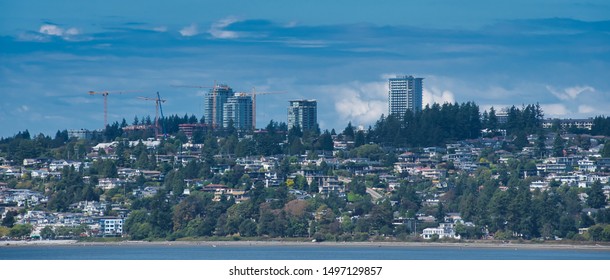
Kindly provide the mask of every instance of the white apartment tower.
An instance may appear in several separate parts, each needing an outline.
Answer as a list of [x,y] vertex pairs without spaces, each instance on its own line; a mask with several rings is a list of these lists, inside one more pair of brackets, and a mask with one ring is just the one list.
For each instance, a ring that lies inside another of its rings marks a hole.
[[415,78],[412,76],[408,76],[398,76],[389,79],[388,103],[389,107],[388,113],[396,115],[402,118],[408,110],[414,112],[422,110],[423,80],[423,78]]
[[255,128],[255,124],[253,122],[253,105],[252,96],[241,93],[237,93],[233,96],[228,98],[227,102],[223,105],[223,127],[226,128],[232,123],[235,128],[239,130],[250,130]]
[[204,99],[204,118],[206,123],[215,127],[223,127],[223,118],[224,106],[230,97],[235,96],[232,88],[224,84],[220,84],[216,85],[205,94]]

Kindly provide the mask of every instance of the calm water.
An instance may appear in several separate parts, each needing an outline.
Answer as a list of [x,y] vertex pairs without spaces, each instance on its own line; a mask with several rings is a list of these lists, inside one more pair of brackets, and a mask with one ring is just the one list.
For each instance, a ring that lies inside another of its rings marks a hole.
[[275,246],[219,245],[215,247],[210,245],[189,246],[185,245],[108,245],[76,246],[6,246],[0,247],[0,260],[226,260],[365,260],[369,259],[376,260],[595,260],[610,260],[610,251],[606,250],[521,249],[509,248],[419,247],[385,247],[355,246]]

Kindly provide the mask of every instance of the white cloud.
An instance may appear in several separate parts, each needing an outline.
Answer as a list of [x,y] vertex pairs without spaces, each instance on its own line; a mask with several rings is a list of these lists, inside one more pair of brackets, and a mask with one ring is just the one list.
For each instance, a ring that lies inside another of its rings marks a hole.
[[[387,78],[397,76],[392,74],[384,74],[380,77],[385,81],[381,82],[374,82],[364,83],[356,81],[345,84],[321,87],[321,90],[327,94],[332,93],[335,97],[335,108],[342,122],[352,121],[355,124],[370,124],[376,121],[383,114],[387,115],[388,105],[387,97],[388,89]],[[442,104],[448,102],[452,103],[455,102],[454,93],[448,90],[442,90],[436,87],[426,88],[423,91],[423,105],[438,103]]]
[[486,98],[498,99],[502,99],[508,97],[513,96],[517,93],[510,91],[505,88],[495,85],[491,85],[489,88],[484,90],[484,94],[488,97]]
[[597,111],[594,107],[586,105],[580,105],[578,108],[578,113],[583,114],[589,114],[593,113]]
[[293,39],[289,39],[285,41],[287,45],[295,47],[306,48],[320,48],[328,46],[328,42],[321,40],[303,40]]
[[297,26],[298,24],[298,22],[296,21],[291,21],[287,23],[283,26],[286,28],[293,28]]
[[48,36],[40,35],[39,33],[29,32],[25,32],[27,33],[22,33],[18,35],[18,41],[30,41],[41,42],[45,42],[49,40]]
[[546,89],[561,100],[575,100],[578,96],[584,92],[595,92],[594,88],[590,86],[577,86],[565,88],[562,90],[558,90],[550,86],[546,86]]
[[21,106],[17,108],[17,111],[21,113],[27,112],[31,109],[26,105],[21,105]]
[[182,36],[189,37],[194,36],[198,34],[198,29],[197,25],[193,23],[193,24],[190,25],[181,29],[179,32]]
[[66,30],[64,34],[68,36],[75,36],[80,34],[80,31],[78,29],[74,28],[70,28]]
[[60,100],[70,104],[84,104],[99,103],[99,101],[98,100],[93,98],[89,98],[89,96],[84,97],[80,96],[76,97],[70,97],[60,98]]
[[76,28],[72,27],[65,30],[62,28],[56,25],[50,24],[43,24],[39,29],[39,33],[46,34],[46,35],[64,37],[75,36],[80,35],[80,31]]
[[48,24],[44,24],[46,25],[42,25],[39,29],[39,32],[44,34],[56,36],[62,36],[64,32],[63,29],[55,25]]
[[384,81],[388,81],[390,78],[394,78],[401,75],[405,75],[403,74],[390,73],[386,73],[381,75],[381,79],[386,80]]
[[167,32],[168,30],[167,26],[160,26],[152,28],[153,31],[160,32]]
[[435,103],[441,104],[448,103],[455,103],[454,93],[448,90],[441,90],[435,87],[428,88],[424,87],[423,91],[422,102],[424,107],[427,105],[431,105]]
[[93,38],[84,37],[79,29],[72,27],[66,29],[57,25],[51,24],[44,24],[39,27],[38,32],[29,32],[19,35],[19,40],[26,41],[35,41],[44,42],[48,41],[52,37],[60,37],[65,40],[70,41],[85,41],[90,40]]
[[355,124],[369,124],[377,120],[383,114],[387,114],[387,84],[382,82],[363,83],[357,82],[351,82],[351,83],[334,86],[329,86],[321,87],[321,91],[335,96],[335,108],[342,121],[351,121]]
[[239,21],[237,18],[233,17],[228,17],[223,19],[222,19],[212,24],[212,25],[208,31],[213,37],[221,39],[234,39],[239,37],[238,33],[234,31],[228,31],[223,29],[234,23]]
[[562,117],[570,114],[571,113],[569,109],[563,104],[540,104],[541,107],[544,113],[545,117]]

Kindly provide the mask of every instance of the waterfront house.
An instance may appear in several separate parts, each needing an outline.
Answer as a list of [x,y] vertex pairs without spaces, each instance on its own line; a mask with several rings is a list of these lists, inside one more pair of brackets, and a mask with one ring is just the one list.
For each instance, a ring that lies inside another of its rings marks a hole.
[[454,223],[440,223],[438,227],[436,228],[425,228],[420,236],[425,239],[431,239],[435,235],[442,239],[443,238],[461,239],[460,235],[456,234],[455,230],[454,229]]

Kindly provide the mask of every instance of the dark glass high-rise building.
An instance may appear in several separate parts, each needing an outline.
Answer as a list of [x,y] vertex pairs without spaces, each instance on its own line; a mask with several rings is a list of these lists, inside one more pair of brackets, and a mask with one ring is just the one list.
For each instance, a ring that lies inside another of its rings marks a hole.
[[317,125],[317,100],[291,100],[288,109],[288,129],[298,125],[303,131],[308,130],[315,129]]

